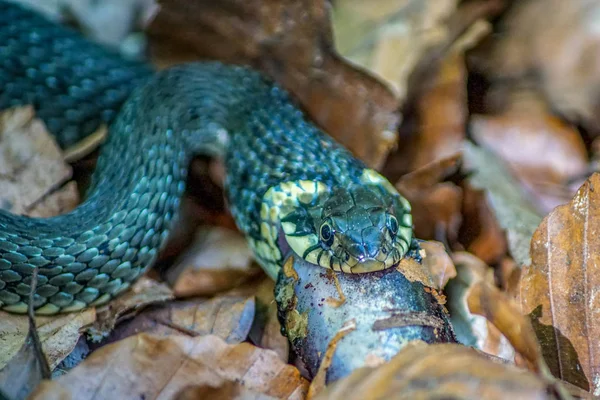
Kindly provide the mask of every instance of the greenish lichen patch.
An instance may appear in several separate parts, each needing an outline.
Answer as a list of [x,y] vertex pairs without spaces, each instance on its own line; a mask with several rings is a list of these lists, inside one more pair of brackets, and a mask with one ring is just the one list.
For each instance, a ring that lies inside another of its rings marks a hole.
[[286,319],[285,324],[286,335],[292,344],[296,339],[304,339],[308,333],[308,312],[300,313],[295,309],[288,311]]

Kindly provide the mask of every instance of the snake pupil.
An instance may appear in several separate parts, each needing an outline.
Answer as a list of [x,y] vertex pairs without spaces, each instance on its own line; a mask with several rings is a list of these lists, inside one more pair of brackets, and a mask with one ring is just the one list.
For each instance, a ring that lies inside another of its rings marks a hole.
[[321,238],[323,241],[327,246],[331,246],[333,243],[334,236],[333,234],[333,230],[329,223],[325,222],[327,223],[323,223],[320,229],[320,234]]
[[391,233],[394,235],[398,232],[398,228],[399,228],[397,219],[393,216],[391,214],[388,218],[388,227]]

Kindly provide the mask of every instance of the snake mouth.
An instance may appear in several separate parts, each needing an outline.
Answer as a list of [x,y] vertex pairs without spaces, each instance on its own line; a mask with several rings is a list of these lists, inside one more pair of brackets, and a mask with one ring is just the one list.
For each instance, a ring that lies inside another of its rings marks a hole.
[[369,258],[361,261],[356,264],[350,268],[350,273],[356,274],[380,271],[390,267],[385,261],[381,261],[377,259],[373,258]]

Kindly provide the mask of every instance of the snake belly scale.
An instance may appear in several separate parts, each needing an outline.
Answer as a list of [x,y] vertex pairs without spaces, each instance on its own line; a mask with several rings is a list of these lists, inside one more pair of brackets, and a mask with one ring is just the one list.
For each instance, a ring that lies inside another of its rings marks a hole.
[[226,167],[225,191],[231,213],[266,273],[275,279],[286,256],[292,252],[318,266],[356,274],[387,268],[398,262],[413,243],[410,206],[384,178],[364,164],[306,119],[285,91],[259,73],[248,68],[212,62],[184,64],[155,74],[147,65],[125,60],[20,6],[0,0],[0,108],[31,103],[63,147],[92,132],[102,121],[110,124],[108,137],[102,148],[85,201],[70,213],[46,219],[35,219],[0,211],[0,308],[12,312],[26,312],[32,275],[38,268],[38,282],[33,304],[38,314],[68,312],[103,303],[122,292],[152,265],[167,237],[172,221],[176,218],[191,156],[202,154],[223,159]]

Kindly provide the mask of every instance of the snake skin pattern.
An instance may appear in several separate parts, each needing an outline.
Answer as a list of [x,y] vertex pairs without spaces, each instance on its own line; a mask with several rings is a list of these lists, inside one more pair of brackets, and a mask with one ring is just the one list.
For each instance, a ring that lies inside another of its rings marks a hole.
[[38,285],[34,300],[35,312],[43,314],[72,311],[105,302],[125,289],[151,266],[167,237],[171,223],[177,213],[190,158],[197,153],[224,158],[227,172],[226,191],[231,211],[240,230],[254,241],[264,240],[260,216],[263,197],[268,190],[282,181],[317,181],[331,187],[359,184],[366,167],[341,146],[305,119],[284,90],[250,69],[213,62],[183,65],[152,75],[151,69],[143,64],[128,62],[19,6],[0,1],[0,108],[31,103],[62,146],[67,146],[90,133],[102,122],[112,122],[85,200],[78,208],[68,214],[46,219],[34,219],[0,211],[0,307],[11,312],[26,312],[32,273],[38,267]]
[[37,116],[42,119],[64,149],[92,133],[103,123],[111,123],[121,106],[133,89],[153,74],[153,69],[142,63],[124,60],[121,56],[89,41],[72,31],[49,21],[37,14],[20,6],[0,0],[0,109],[30,104],[35,107]]

